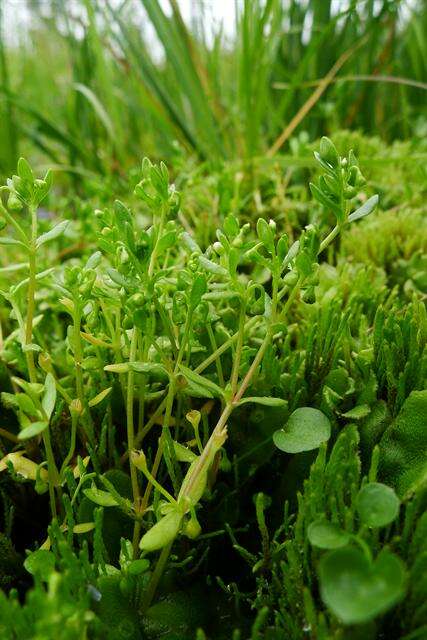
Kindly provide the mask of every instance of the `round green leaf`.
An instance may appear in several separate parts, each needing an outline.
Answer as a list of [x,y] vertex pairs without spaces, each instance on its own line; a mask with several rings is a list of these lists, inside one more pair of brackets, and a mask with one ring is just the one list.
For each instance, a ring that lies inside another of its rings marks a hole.
[[318,448],[321,444],[329,439],[331,432],[331,426],[328,418],[320,411],[316,409],[308,407],[302,407],[297,409],[293,412],[284,428],[277,431],[273,434],[273,439],[274,443],[279,449],[288,453],[297,453],[312,450]]
[[55,556],[51,551],[40,549],[29,554],[24,562],[25,569],[31,574],[40,576],[43,580],[47,580],[55,568]]
[[338,526],[324,519],[313,521],[309,526],[307,532],[310,543],[314,546],[323,549],[335,549],[346,545],[349,541],[349,536],[346,532],[341,530]]
[[382,551],[374,563],[370,563],[366,555],[359,549],[347,547],[328,552],[320,561],[319,566],[320,594],[324,602],[333,613],[346,624],[358,624],[367,622],[392,607],[404,594],[406,577],[404,565],[398,557],[387,551]]
[[383,484],[374,482],[365,485],[359,492],[356,501],[356,507],[359,515],[363,523],[371,527],[382,527],[387,525],[393,521],[399,513],[400,501],[392,488]]
[[128,565],[127,569],[130,575],[139,575],[145,572],[149,569],[150,565],[150,562],[146,559],[136,559],[138,560],[134,560]]

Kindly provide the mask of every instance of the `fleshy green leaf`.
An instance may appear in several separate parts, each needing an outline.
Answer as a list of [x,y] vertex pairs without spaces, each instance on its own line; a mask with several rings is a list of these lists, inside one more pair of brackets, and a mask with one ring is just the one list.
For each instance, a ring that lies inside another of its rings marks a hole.
[[152,528],[147,531],[141,539],[139,546],[141,550],[150,552],[161,549],[174,540],[178,533],[180,528],[183,516],[179,511],[174,510],[161,518]]
[[363,418],[367,416],[370,412],[370,407],[366,404],[356,406],[347,412],[340,414],[344,417],[354,420],[358,420]]
[[249,397],[249,396],[241,399],[235,406],[239,406],[247,403],[251,403],[263,405],[273,407],[283,407],[287,404],[286,400],[280,398],[272,397],[264,396],[266,397]]
[[352,222],[367,216],[374,211],[377,205],[380,197],[376,194],[370,198],[360,207],[348,216],[348,222]]
[[356,507],[359,515],[363,523],[371,527],[383,527],[394,521],[399,512],[400,503],[399,499],[392,488],[386,485],[380,483],[372,482],[362,487],[358,494],[356,501]]
[[22,242],[14,238],[10,237],[1,237],[0,235],[0,245],[13,245],[20,246],[25,249],[27,249],[26,245]]
[[213,262],[202,255],[199,255],[199,261],[200,265],[207,271],[216,275],[228,276],[228,272],[225,268],[218,264]]
[[55,555],[50,551],[42,549],[38,549],[28,555],[24,562],[25,569],[32,575],[36,575],[40,577],[44,580],[48,579],[50,574],[55,570]]
[[180,365],[180,371],[183,376],[191,383],[197,386],[198,388],[206,390],[210,395],[207,397],[222,397],[224,394],[223,389],[216,384],[210,380],[194,372],[186,366]]
[[68,219],[59,223],[47,232],[38,237],[36,243],[36,247],[38,248],[44,244],[60,236],[65,230],[69,224]]
[[207,284],[206,279],[202,274],[196,277],[193,283],[190,295],[190,307],[194,309],[198,306],[203,296],[207,290]]
[[128,573],[132,575],[139,575],[147,571],[150,566],[150,562],[145,558],[135,560],[131,561],[127,567]]
[[151,373],[156,375],[160,375],[168,377],[169,374],[166,368],[160,363],[140,362],[134,361],[136,362],[129,362],[129,368],[138,373]]
[[24,180],[33,183],[34,181],[34,175],[32,170],[28,162],[25,158],[21,157],[18,161],[17,167],[18,175]]
[[83,491],[87,498],[88,498],[94,503],[104,507],[111,507],[118,506],[118,502],[109,492],[105,491],[99,489],[94,486],[90,488],[84,489]]
[[176,457],[179,462],[185,462],[192,463],[197,459],[197,455],[188,448],[178,442],[174,441],[173,444]]
[[323,601],[336,616],[346,624],[358,624],[367,622],[389,609],[403,596],[405,589],[405,569],[401,560],[393,554],[387,551],[383,551],[372,565],[362,550],[350,547],[345,547],[330,552],[321,559],[319,567],[320,590]]
[[93,407],[97,405],[103,401],[110,393],[112,389],[112,387],[108,387],[110,388],[105,389],[99,393],[93,398],[88,403],[90,407]]
[[331,426],[328,418],[320,411],[316,409],[308,407],[302,407],[295,410],[291,415],[285,427],[275,432],[273,436],[274,443],[279,449],[288,453],[297,453],[318,448],[321,444],[329,439],[331,432]]
[[56,398],[56,385],[55,380],[52,374],[48,373],[45,380],[44,390],[44,394],[42,400],[42,407],[46,414],[48,420],[50,420],[53,410],[55,406]]
[[32,438],[38,435],[44,431],[48,427],[48,423],[45,421],[37,421],[24,428],[18,435],[18,440],[24,440]]
[[315,521],[310,524],[307,531],[308,539],[313,546],[323,549],[334,549],[345,546],[349,541],[349,536],[346,532],[342,530],[336,525],[328,521],[323,518]]
[[157,251],[158,255],[162,255],[165,251],[171,248],[176,242],[176,231],[169,231],[160,239],[157,245]]

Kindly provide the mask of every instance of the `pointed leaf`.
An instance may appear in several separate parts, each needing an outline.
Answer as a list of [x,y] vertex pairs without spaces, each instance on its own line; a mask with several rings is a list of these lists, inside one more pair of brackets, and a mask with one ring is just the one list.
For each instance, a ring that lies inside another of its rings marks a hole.
[[83,491],[87,498],[96,504],[106,507],[111,507],[118,506],[118,502],[109,492],[105,491],[99,489],[93,485],[91,488],[84,489]]
[[48,427],[48,423],[45,421],[37,421],[24,428],[18,435],[18,440],[24,440],[32,438],[38,435],[44,431]]
[[235,405],[238,406],[248,403],[260,404],[261,405],[273,407],[283,407],[287,405],[287,401],[283,399],[279,398],[271,397],[265,396],[267,397],[244,397]]
[[153,551],[161,549],[173,541],[179,532],[183,516],[179,511],[174,510],[161,518],[152,528],[147,531],[141,539],[139,546],[144,551]]
[[376,194],[370,198],[360,207],[348,216],[348,222],[352,222],[367,216],[374,211],[377,205],[380,197]]
[[36,243],[37,249],[45,243],[58,237],[65,231],[69,224],[69,220],[64,220],[56,225],[51,229],[47,232],[38,237]]
[[42,400],[42,407],[46,414],[48,420],[50,420],[55,405],[56,399],[56,385],[55,380],[52,374],[48,373],[46,377],[44,387],[45,391]]
[[112,389],[112,387],[108,387],[110,388],[105,389],[99,393],[93,398],[89,401],[89,407],[93,407],[97,405],[103,401],[110,393]]

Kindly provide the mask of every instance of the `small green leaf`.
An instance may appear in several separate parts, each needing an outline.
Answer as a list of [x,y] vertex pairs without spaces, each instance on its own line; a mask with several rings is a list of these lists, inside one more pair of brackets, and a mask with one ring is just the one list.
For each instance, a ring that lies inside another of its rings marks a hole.
[[173,510],[162,518],[150,529],[142,537],[139,545],[141,550],[150,552],[163,548],[174,540],[178,533],[182,522],[183,516],[179,511]]
[[37,421],[24,428],[18,435],[18,440],[24,440],[32,438],[38,435],[44,431],[48,427],[48,423],[45,421]]
[[180,372],[187,380],[195,385],[200,388],[205,389],[212,395],[207,397],[222,397],[224,394],[223,389],[214,383],[210,380],[194,372],[190,369],[184,365],[180,365]]
[[129,363],[115,363],[117,364],[113,364],[104,366],[104,370],[108,372],[116,373],[121,374],[126,373],[130,371],[130,367]]
[[203,295],[207,292],[207,284],[205,276],[200,275],[195,278],[193,283],[190,295],[190,306],[193,310],[198,306],[201,300]]
[[134,560],[127,565],[127,570],[130,575],[139,575],[147,571],[150,566],[150,562],[144,558]]
[[86,523],[81,523],[74,525],[73,529],[73,533],[77,534],[78,535],[82,535],[91,531],[95,529],[95,523],[93,522],[84,522]]
[[109,492],[98,489],[94,484],[91,488],[85,489],[83,491],[87,498],[96,504],[105,507],[113,507],[118,506],[118,502]]
[[225,268],[218,264],[213,262],[202,255],[199,255],[199,261],[200,265],[207,271],[216,275],[228,276],[228,272]]
[[168,377],[169,375],[168,371],[163,365],[159,363],[141,362],[135,362],[129,362],[129,368],[134,371],[138,373],[151,373],[155,375],[159,375]]
[[24,562],[25,569],[32,575],[36,575],[40,577],[44,580],[48,580],[49,576],[55,569],[55,557],[52,552],[44,549],[38,549],[28,555]]
[[323,205],[326,209],[330,209],[340,216],[342,212],[340,207],[338,203],[331,199],[328,195],[324,194],[318,186],[313,183],[309,183],[310,190],[314,198]]
[[223,227],[225,232],[229,237],[234,239],[238,234],[240,230],[239,225],[238,219],[231,213],[226,216],[224,220]]
[[274,232],[270,226],[264,218],[259,218],[257,222],[257,233],[258,237],[267,249],[271,251],[274,246]]
[[273,439],[274,443],[279,449],[288,453],[297,453],[318,448],[321,444],[329,439],[331,432],[331,427],[329,419],[320,411],[316,409],[308,407],[302,407],[295,410],[291,415],[286,425],[283,429],[277,430],[273,435]]
[[367,216],[374,211],[377,205],[380,197],[376,194],[370,198],[360,207],[348,216],[348,222],[352,222]]
[[187,380],[187,384],[182,390],[183,395],[190,397],[197,398],[213,398],[214,396],[207,388],[199,385],[191,381]]
[[0,237],[0,245],[13,245],[20,246],[25,249],[27,249],[27,246],[22,242],[14,238],[10,237]]
[[38,248],[47,242],[56,238],[60,236],[65,230],[69,224],[69,220],[65,220],[56,225],[52,229],[38,237],[36,243],[36,247]]
[[294,259],[297,255],[299,251],[300,246],[300,242],[299,241],[295,241],[291,246],[284,259],[281,266],[282,270],[286,268]]
[[103,401],[110,393],[112,389],[112,387],[108,387],[110,388],[105,389],[99,393],[93,398],[89,401],[89,407],[93,407],[97,405]]
[[361,488],[356,499],[356,507],[359,515],[363,523],[371,527],[383,527],[394,521],[399,512],[400,503],[399,499],[392,488],[386,485],[380,483],[372,482]]
[[192,463],[197,459],[197,455],[188,448],[176,441],[173,441],[174,450],[176,457],[179,462],[185,462]]
[[167,232],[162,237],[157,244],[157,251],[158,255],[162,255],[165,251],[171,248],[176,242],[176,231],[172,230]]
[[42,406],[44,410],[48,420],[50,420],[55,405],[56,399],[56,386],[55,379],[51,373],[48,373],[45,380],[44,390],[44,394],[42,400]]
[[41,347],[37,344],[33,343],[29,343],[22,346],[22,350],[24,353],[31,352],[39,352],[41,351]]
[[339,163],[339,156],[337,150],[335,146],[331,140],[325,136],[322,136],[320,143],[319,154],[323,161],[327,162],[330,166],[336,168]]
[[34,181],[34,175],[29,163],[22,157],[18,159],[17,170],[19,177],[28,182],[33,183]]
[[370,412],[370,408],[368,404],[363,404],[357,406],[346,412],[340,415],[346,418],[354,420],[358,420],[363,418],[367,416]]
[[287,405],[287,401],[283,399],[279,398],[271,397],[265,396],[267,397],[244,397],[235,405],[238,406],[249,403],[259,404],[272,407],[283,407]]
[[371,563],[362,550],[350,547],[345,547],[330,552],[323,557],[319,564],[320,593],[324,602],[335,615],[346,624],[358,624],[367,622],[389,609],[402,598],[405,590],[405,569],[401,559],[386,550],[381,552],[375,562]]
[[334,549],[345,546],[349,541],[349,536],[346,532],[342,530],[336,525],[322,518],[311,523],[308,528],[307,533],[309,541],[314,546],[323,549]]

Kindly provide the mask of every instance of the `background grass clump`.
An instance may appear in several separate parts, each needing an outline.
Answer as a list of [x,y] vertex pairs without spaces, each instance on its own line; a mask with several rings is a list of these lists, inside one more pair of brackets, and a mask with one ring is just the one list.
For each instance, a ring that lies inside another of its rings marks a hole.
[[190,22],[183,18],[181,3],[148,0],[121,2],[27,3],[12,21],[7,3],[1,3],[0,96],[0,380],[0,633],[5,639],[270,640],[422,639],[427,637],[426,516],[427,317],[426,302],[426,12],[424,2],[245,1],[236,5],[233,30],[211,27],[214,5],[195,4]]

